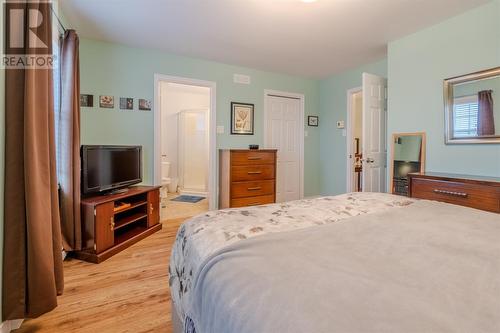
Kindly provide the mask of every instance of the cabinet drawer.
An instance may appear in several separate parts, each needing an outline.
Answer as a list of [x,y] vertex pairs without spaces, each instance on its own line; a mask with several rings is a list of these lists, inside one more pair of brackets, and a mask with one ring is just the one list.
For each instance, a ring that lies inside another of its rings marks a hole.
[[275,184],[274,180],[268,180],[264,181],[260,181],[238,182],[233,182],[231,185],[231,199],[257,196],[268,195],[274,194],[275,188]]
[[270,204],[275,202],[274,195],[265,195],[263,196],[250,197],[244,198],[232,199],[231,202],[231,207],[237,208],[238,207],[254,206],[259,205]]
[[234,183],[234,181],[240,181],[263,180],[273,180],[275,177],[275,169],[274,165],[267,165],[245,166],[233,166],[231,169],[231,179]]
[[500,188],[485,185],[464,183],[449,181],[426,179],[413,179],[411,185],[411,197],[420,198],[431,200],[435,200],[465,206],[493,212],[500,212]]
[[275,164],[275,153],[267,151],[261,151],[255,150],[257,151],[251,151],[231,152],[231,163],[233,166],[246,165],[254,165],[271,164]]

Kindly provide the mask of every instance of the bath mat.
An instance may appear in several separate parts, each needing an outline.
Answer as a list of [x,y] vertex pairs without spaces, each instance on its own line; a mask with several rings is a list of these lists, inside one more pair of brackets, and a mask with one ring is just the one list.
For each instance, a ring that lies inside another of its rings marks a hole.
[[192,203],[196,203],[206,198],[203,198],[205,197],[186,195],[181,195],[173,199],[170,200],[172,201],[183,202]]

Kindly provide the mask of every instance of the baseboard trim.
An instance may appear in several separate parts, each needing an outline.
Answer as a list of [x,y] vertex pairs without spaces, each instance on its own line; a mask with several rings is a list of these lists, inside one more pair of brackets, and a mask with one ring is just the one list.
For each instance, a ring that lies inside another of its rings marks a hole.
[[18,319],[16,320],[9,320],[5,321],[0,324],[0,333],[9,333],[13,330],[19,329],[24,319]]

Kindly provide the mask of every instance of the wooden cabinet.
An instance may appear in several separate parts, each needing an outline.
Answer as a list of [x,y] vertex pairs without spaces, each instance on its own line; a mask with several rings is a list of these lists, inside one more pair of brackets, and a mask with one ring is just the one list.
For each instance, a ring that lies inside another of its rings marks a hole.
[[277,150],[220,150],[220,161],[219,168],[220,172],[219,199],[219,207],[221,208],[250,206],[274,203],[276,199],[276,158]]
[[160,223],[159,187],[142,186],[128,188],[125,193],[88,197],[82,199],[82,236],[83,250],[75,252],[74,257],[95,263],[99,263],[162,228]]
[[439,173],[422,173],[420,174],[409,174],[410,183],[409,184],[409,192],[411,197],[439,201],[478,209],[493,212],[500,213],[500,178],[449,174]]
[[114,246],[114,202],[108,202],[95,206],[95,217],[94,221],[95,225],[95,247],[96,253],[100,253]]

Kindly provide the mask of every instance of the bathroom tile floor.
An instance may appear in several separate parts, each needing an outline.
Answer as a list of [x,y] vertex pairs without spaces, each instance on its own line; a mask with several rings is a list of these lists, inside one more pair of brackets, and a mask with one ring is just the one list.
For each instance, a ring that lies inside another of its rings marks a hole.
[[202,213],[208,211],[208,200],[204,199],[196,203],[190,203],[172,201],[170,200],[180,195],[177,193],[168,193],[167,199],[161,199],[161,220],[166,220],[191,217]]

